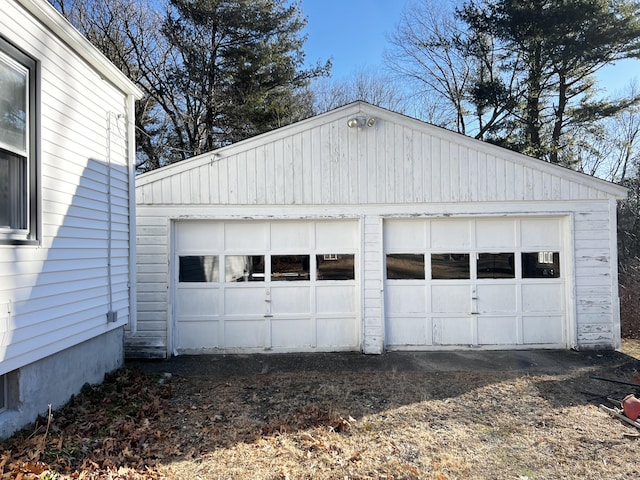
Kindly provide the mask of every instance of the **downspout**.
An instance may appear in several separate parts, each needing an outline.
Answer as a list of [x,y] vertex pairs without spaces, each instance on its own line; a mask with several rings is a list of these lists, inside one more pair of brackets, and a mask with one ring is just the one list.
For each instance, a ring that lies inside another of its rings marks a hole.
[[107,322],[111,323],[117,321],[117,312],[113,311],[112,265],[112,184],[111,138],[111,118],[114,112],[107,111],[107,150],[106,154],[107,162],[107,277],[108,303]]
[[136,201],[135,178],[136,174],[135,169],[136,152],[135,147],[135,97],[129,93],[126,102],[127,146],[129,177],[128,191],[129,195],[129,334],[134,335],[137,331],[137,305],[136,256]]

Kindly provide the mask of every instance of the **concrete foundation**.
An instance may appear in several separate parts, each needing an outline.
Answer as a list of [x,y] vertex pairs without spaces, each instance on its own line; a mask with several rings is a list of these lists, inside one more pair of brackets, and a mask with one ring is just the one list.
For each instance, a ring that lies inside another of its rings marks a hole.
[[104,374],[124,366],[123,328],[119,328],[100,336],[21,368],[6,375],[8,393],[7,404],[8,408],[0,414],[0,438],[7,438],[18,430],[35,421],[38,415],[46,415],[49,404],[54,410],[65,404],[71,396],[79,392],[85,383],[94,384],[103,382]]

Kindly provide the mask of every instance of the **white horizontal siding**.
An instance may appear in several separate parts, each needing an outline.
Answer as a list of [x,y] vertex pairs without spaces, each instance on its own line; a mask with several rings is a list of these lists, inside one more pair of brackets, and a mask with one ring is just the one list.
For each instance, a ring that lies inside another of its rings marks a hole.
[[615,224],[611,224],[608,201],[589,204],[589,209],[578,211],[574,217],[575,269],[577,336],[578,345],[583,348],[592,348],[604,346],[615,346],[616,341],[615,336],[617,317],[617,259],[611,250],[612,238],[615,246]]
[[366,353],[382,353],[384,346],[384,329],[383,282],[382,219],[377,216],[366,216],[363,223],[363,249],[362,254],[364,269],[362,285],[363,296],[362,304],[364,331],[363,348]]
[[164,357],[167,353],[168,343],[169,299],[169,220],[163,216],[156,216],[153,211],[143,208],[137,211],[136,234],[137,248],[136,252],[137,304],[137,330],[135,334],[126,336],[127,355],[135,357],[144,356]]
[[[125,95],[99,75],[47,29],[43,27],[14,2],[2,2],[0,21],[0,34],[38,61],[41,67],[41,116],[40,197],[42,238],[39,247],[0,245],[0,304],[11,304],[11,314],[0,322],[0,374],[22,366],[123,325],[129,318],[129,221],[127,141]],[[112,239],[111,266],[113,307],[118,313],[118,324],[106,323],[109,300],[107,283],[108,263],[108,199],[107,188],[109,169],[111,173],[111,205]],[[111,132],[108,136],[108,119],[111,119]]]

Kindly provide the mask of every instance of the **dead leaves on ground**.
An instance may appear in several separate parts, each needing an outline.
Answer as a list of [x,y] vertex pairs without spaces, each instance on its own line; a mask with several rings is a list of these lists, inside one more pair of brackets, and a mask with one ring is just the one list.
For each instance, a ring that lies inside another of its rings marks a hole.
[[577,390],[595,388],[587,374],[595,373],[533,376],[505,372],[483,373],[408,373],[386,372],[332,374],[304,373],[274,373],[229,379],[175,377],[170,383],[156,377],[125,369],[108,376],[103,386],[88,386],[65,407],[54,413],[50,426],[46,418],[0,445],[0,479],[103,479],[146,480],[158,478],[248,478],[264,480],[301,478],[366,480],[490,478],[499,470],[504,478],[525,478],[537,470],[547,478],[612,478],[611,473],[632,476],[639,470],[625,459],[636,458],[635,441],[624,438],[618,426],[576,397]]
[[169,386],[158,384],[157,379],[129,370],[124,369],[107,376],[103,384],[96,386],[85,385],[80,394],[72,398],[65,407],[54,413],[50,426],[46,418],[40,418],[34,425],[23,430],[10,439],[0,444],[0,479],[26,479],[40,478],[50,472],[48,478],[58,478],[62,475],[67,478],[89,479],[98,478],[132,480],[158,478],[155,467],[167,454],[157,447],[156,440],[171,433],[153,426],[165,416],[165,400],[170,394]]

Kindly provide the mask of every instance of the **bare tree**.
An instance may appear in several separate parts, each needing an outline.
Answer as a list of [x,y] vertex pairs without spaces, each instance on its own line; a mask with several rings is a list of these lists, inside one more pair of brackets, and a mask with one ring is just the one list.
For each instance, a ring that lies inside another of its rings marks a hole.
[[[579,170],[585,173],[614,182],[624,183],[635,176],[640,162],[640,103],[636,103],[612,117],[605,119],[601,122],[592,123],[588,127],[576,131],[571,147],[579,157],[580,162]],[[636,78],[630,82],[625,91],[623,97],[640,99],[640,85]]]
[[402,113],[406,110],[406,104],[401,86],[388,75],[370,70],[363,69],[354,73],[351,77],[341,80],[336,80],[329,78],[320,79],[313,85],[314,105],[315,113],[322,113],[352,102],[360,100],[394,111]]
[[391,48],[384,55],[389,68],[405,79],[420,93],[426,97],[430,97],[435,94],[447,100],[447,104],[442,105],[447,111],[445,116],[454,118],[456,132],[465,134],[467,129],[466,122],[467,109],[465,96],[472,73],[472,66],[458,47],[458,41],[463,35],[463,25],[457,21],[449,2],[443,0],[434,2],[414,3],[404,12],[399,25],[390,38]]

